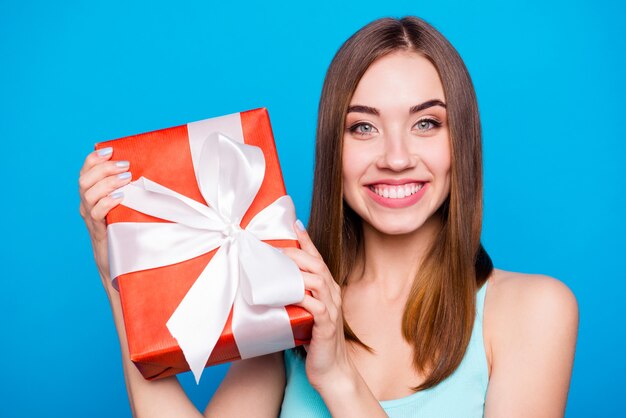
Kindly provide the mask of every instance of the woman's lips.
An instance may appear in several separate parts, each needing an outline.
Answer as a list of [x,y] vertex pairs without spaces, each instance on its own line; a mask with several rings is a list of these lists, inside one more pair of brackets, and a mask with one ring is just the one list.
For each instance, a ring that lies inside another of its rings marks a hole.
[[390,181],[390,182],[371,184],[366,186],[367,193],[374,201],[386,207],[393,208],[401,208],[408,207],[418,202],[424,194],[428,186],[428,182],[404,181]]

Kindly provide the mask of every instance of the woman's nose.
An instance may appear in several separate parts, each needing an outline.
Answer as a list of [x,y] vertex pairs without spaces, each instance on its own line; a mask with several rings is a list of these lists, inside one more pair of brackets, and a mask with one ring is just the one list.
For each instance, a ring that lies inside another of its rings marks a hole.
[[384,147],[378,162],[379,168],[386,168],[395,171],[401,171],[415,166],[417,159],[416,155],[412,153],[406,139],[401,135],[395,135],[384,138]]

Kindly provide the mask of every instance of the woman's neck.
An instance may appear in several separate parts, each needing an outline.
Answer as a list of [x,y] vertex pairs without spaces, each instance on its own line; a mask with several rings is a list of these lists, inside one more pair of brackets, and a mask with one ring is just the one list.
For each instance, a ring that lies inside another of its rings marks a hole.
[[422,227],[408,234],[398,235],[390,235],[382,233],[368,224],[363,223],[363,245],[356,264],[349,278],[349,284],[374,285],[388,299],[396,299],[407,294],[418,272],[421,263],[436,235],[441,229],[441,223],[437,216],[432,216]]

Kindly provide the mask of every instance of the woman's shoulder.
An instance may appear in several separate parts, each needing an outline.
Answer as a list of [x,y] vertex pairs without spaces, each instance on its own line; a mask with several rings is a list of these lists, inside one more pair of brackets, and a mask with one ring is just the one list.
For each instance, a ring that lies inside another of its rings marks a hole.
[[[498,317],[508,312],[516,316],[523,314],[540,313],[546,315],[552,313],[563,314],[577,312],[577,303],[573,292],[562,281],[546,275],[520,273],[494,269],[488,281],[488,304],[497,309]],[[531,320],[537,315],[523,315]]]
[[560,280],[544,275],[519,273],[495,269],[489,278],[484,310],[484,337],[490,366],[499,351],[509,351],[515,346],[527,347],[529,343],[544,343],[553,342],[566,344],[575,341],[578,327],[578,305],[573,292]]

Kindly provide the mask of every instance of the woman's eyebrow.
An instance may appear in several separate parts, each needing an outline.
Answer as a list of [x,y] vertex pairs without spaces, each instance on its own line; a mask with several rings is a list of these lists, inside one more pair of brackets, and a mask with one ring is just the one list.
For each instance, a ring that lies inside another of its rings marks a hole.
[[416,113],[423,110],[431,107],[438,106],[442,107],[445,109],[446,108],[446,104],[440,100],[436,99],[433,99],[417,105],[410,108],[409,113],[410,114]]
[[354,112],[370,114],[378,116],[380,115],[380,113],[378,109],[372,107],[361,105],[353,105],[348,107],[347,112],[348,113]]
[[[440,100],[436,99],[433,99],[414,106],[409,109],[409,114],[417,113],[423,110],[431,107],[438,106],[446,108],[446,104]],[[380,111],[373,107],[362,105],[352,105],[347,108],[347,113],[353,112],[371,114],[376,116],[380,116]]]

